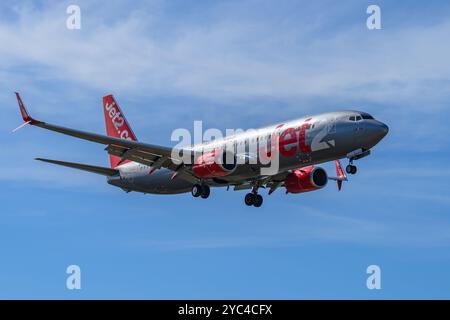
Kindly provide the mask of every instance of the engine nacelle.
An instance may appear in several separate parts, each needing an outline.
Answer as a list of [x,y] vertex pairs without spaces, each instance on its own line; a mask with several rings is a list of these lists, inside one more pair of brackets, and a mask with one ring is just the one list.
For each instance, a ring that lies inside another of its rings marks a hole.
[[230,152],[224,152],[221,150],[212,150],[203,154],[196,159],[192,168],[193,174],[199,178],[215,178],[222,177],[226,176],[230,174],[235,170],[237,165],[236,158],[234,154]]
[[328,177],[326,172],[323,168],[319,167],[310,166],[304,168],[298,169],[293,172],[289,173],[285,180],[285,186],[287,193],[300,193],[307,192],[319,189],[325,187],[328,181]]

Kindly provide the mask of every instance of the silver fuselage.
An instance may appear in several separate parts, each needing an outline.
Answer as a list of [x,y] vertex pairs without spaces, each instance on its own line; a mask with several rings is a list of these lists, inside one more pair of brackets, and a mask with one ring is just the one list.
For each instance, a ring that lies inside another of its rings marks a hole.
[[[193,154],[200,154],[208,150],[225,148],[232,145],[236,154],[243,153],[253,156],[252,150],[258,150],[262,145],[266,145],[273,137],[282,135],[286,130],[290,130],[289,138],[283,147],[284,151],[279,153],[278,173],[298,168],[344,158],[350,153],[358,149],[369,150],[379,142],[388,132],[388,127],[383,123],[374,119],[365,113],[356,111],[339,111],[310,116],[262,128],[257,130],[247,131],[215,141],[202,143],[188,148]],[[152,171],[152,167],[133,162],[128,162],[116,168],[120,171],[120,175],[108,178],[108,183],[128,191],[134,191],[158,194],[172,194],[188,192],[192,189],[193,182],[180,177],[173,179],[173,171],[163,168]],[[211,186],[227,186],[257,179],[261,176],[261,164],[257,162],[238,165],[236,169],[228,175],[219,179],[209,179],[203,182]],[[366,115],[365,120],[360,115]]]

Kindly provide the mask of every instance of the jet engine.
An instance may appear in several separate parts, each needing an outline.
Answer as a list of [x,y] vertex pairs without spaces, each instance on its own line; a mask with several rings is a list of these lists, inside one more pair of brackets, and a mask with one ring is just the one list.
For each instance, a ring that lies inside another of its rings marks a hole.
[[288,174],[285,180],[285,187],[287,193],[300,193],[307,192],[319,189],[325,187],[328,181],[328,176],[326,172],[323,168],[319,167],[310,166],[308,167],[300,168]]
[[221,150],[211,150],[213,151],[206,152],[201,155],[196,159],[192,168],[193,174],[199,178],[215,178],[222,177],[226,176],[230,174],[235,170],[237,165],[236,158],[234,154],[230,152],[225,152]]

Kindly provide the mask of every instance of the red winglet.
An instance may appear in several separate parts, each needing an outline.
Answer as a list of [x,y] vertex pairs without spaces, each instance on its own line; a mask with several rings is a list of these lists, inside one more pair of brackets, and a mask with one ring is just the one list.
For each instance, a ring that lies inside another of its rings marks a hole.
[[25,123],[26,122],[31,122],[33,121],[32,117],[28,114],[28,112],[25,107],[23,103],[19,93],[17,92],[15,92],[16,96],[19,106],[22,117]]
[[[336,160],[335,163],[336,168],[336,172],[337,178],[338,178],[342,179],[347,180],[346,174],[345,173],[339,160]],[[342,181],[344,180],[337,180],[338,189],[340,192],[342,185]]]
[[13,130],[11,131],[14,132],[20,129],[28,124],[32,125],[38,123],[38,121],[37,121],[30,116],[23,103],[19,93],[17,92],[15,92],[19,107],[22,117],[24,121],[20,126]]
[[338,189],[340,191],[342,187],[342,181],[340,180],[337,181]]

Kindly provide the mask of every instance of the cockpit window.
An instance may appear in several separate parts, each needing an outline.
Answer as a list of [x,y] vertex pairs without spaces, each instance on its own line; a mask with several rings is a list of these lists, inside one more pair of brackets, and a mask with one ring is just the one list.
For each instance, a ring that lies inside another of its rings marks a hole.
[[361,114],[362,118],[368,120],[374,120],[374,119],[371,115],[367,114]]
[[361,121],[362,119],[362,117],[361,116],[357,116],[356,119],[356,121]]
[[348,118],[350,119],[348,120],[352,121],[356,121],[355,116],[352,116]]

